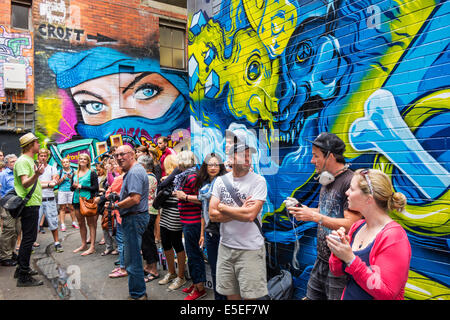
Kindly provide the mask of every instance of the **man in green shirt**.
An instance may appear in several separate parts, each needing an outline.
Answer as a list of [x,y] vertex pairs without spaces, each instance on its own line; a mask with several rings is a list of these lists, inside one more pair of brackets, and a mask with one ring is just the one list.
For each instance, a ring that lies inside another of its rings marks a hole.
[[[32,277],[38,273],[30,268],[30,260],[33,244],[36,240],[37,236],[39,213],[39,208],[42,203],[42,191],[41,184],[38,182],[34,191],[30,199],[25,206],[20,217],[22,226],[22,239],[18,256],[18,266],[14,276],[18,278],[17,283],[17,287],[23,287],[38,286],[43,284],[43,282]],[[14,170],[14,187],[16,192],[20,197],[24,198],[32,188],[34,184],[38,181],[39,176],[43,173],[45,168],[43,164],[37,166],[34,161],[34,157],[39,151],[40,145],[36,136],[32,133],[28,133],[19,138],[20,145],[22,149],[22,154],[15,163]]]

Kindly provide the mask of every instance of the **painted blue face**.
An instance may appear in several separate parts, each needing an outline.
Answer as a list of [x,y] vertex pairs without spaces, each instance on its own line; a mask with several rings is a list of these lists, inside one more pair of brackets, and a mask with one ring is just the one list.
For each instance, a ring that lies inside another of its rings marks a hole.
[[105,141],[112,135],[120,133],[125,136],[135,137],[146,136],[144,137],[152,136],[156,133],[166,136],[172,134],[175,129],[189,127],[188,107],[189,105],[184,96],[179,95],[164,115],[155,119],[133,116],[113,119],[100,125],[91,125],[79,122],[76,127],[78,133],[85,138],[93,138],[101,141]]

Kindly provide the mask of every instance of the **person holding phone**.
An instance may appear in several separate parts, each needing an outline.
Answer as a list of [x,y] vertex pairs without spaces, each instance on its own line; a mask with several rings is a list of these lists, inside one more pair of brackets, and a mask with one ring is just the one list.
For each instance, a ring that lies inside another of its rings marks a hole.
[[403,300],[409,269],[411,257],[411,247],[406,233],[400,224],[392,220],[388,213],[394,210],[402,211],[406,204],[406,198],[402,193],[394,192],[390,178],[384,173],[375,169],[366,170],[360,169],[355,172],[350,187],[347,191],[349,209],[360,211],[365,218],[354,223],[346,237],[344,228],[340,228],[327,237],[327,244],[332,253],[329,260],[330,270],[336,276],[347,274],[349,278],[341,298],[343,300]]
[[70,166],[70,161],[67,157],[62,160],[62,168],[59,173],[58,186],[58,199],[60,222],[60,227],[62,232],[66,231],[65,220],[65,215],[67,210],[69,211],[72,221],[72,228],[79,229],[78,224],[76,220],[74,209],[72,204],[73,198],[73,193],[70,189],[73,181],[74,173],[73,169]]

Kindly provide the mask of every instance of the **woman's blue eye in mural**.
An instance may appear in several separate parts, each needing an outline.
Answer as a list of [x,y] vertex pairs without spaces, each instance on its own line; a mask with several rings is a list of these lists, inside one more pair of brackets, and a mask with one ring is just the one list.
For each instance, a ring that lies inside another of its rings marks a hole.
[[261,73],[261,68],[260,57],[258,54],[254,54],[248,59],[247,66],[247,78],[252,81],[256,80],[260,77]]
[[147,100],[152,98],[159,94],[162,90],[160,87],[152,84],[144,84],[138,88],[135,92],[134,95],[135,99],[142,100]]
[[80,107],[84,109],[87,113],[94,115],[99,113],[105,110],[106,109],[106,105],[98,101],[81,101],[83,102],[79,103]]
[[308,41],[304,41],[298,45],[298,48],[296,58],[296,62],[300,63],[304,63],[305,62],[312,56],[313,52],[312,46],[310,42]]

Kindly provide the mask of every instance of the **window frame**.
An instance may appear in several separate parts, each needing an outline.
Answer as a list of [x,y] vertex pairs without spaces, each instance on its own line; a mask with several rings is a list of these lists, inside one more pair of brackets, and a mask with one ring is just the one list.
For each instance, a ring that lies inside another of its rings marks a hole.
[[[178,21],[172,21],[160,19],[159,23],[160,37],[159,41],[160,59],[160,64],[161,68],[185,71],[187,70],[187,65],[186,48],[187,50],[186,27],[187,29],[186,23],[176,22]],[[171,30],[177,30],[182,31],[183,35],[183,48],[181,49],[174,46],[172,42],[173,40],[173,35],[171,31],[171,46],[161,45],[161,27],[166,28]],[[161,48],[166,48],[172,50],[172,62],[170,66],[164,65],[161,62]],[[183,50],[183,67],[181,68],[176,67],[174,64],[173,51],[176,50]]]

